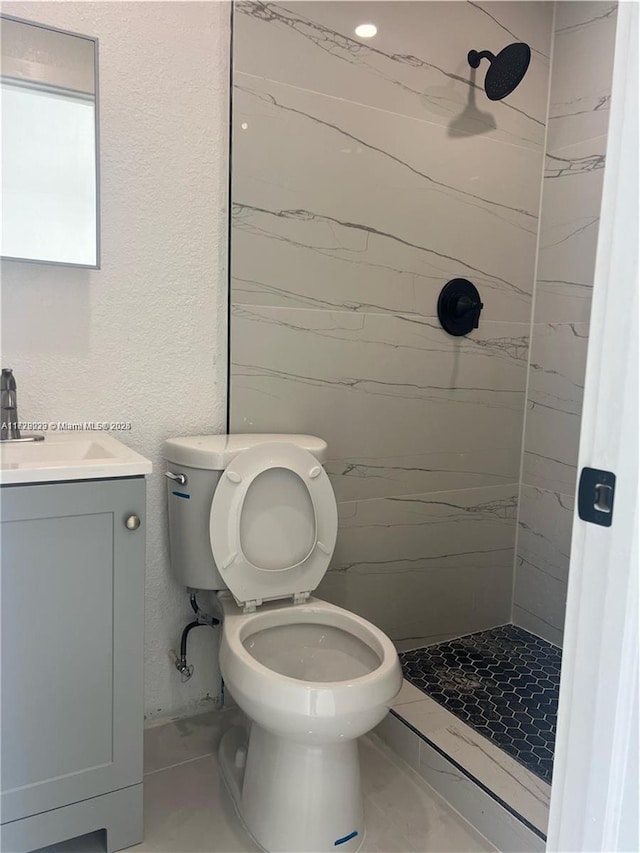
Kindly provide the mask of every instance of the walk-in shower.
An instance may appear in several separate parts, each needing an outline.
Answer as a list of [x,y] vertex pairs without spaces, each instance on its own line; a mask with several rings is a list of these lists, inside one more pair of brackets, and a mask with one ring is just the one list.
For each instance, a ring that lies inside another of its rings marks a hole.
[[[579,429],[606,138],[616,10],[588,2],[478,4],[437,2],[250,2],[234,4],[229,431],[316,434],[329,445],[326,465],[339,506],[337,551],[316,595],[370,620],[396,642],[407,682],[389,720],[400,728],[399,743],[418,741],[427,782],[451,781],[498,806],[540,845],[546,832],[575,491]],[[533,848],[522,834],[519,849]]]

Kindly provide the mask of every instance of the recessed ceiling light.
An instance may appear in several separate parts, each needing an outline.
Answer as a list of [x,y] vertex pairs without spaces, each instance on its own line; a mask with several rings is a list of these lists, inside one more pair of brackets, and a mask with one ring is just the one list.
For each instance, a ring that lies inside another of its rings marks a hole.
[[371,23],[367,23],[359,25],[355,28],[355,33],[358,37],[363,38],[371,38],[376,35],[377,31],[377,27]]

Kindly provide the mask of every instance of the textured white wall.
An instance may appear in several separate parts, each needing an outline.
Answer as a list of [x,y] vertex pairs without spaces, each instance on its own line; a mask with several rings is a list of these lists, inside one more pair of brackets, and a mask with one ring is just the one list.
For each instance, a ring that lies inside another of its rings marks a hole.
[[37,420],[131,420],[134,429],[118,437],[153,461],[154,472],[148,481],[146,599],[145,706],[148,718],[193,711],[214,689],[216,660],[213,631],[194,632],[191,655],[197,669],[191,683],[183,685],[167,657],[190,613],[186,593],[170,577],[161,445],[166,436],[224,431],[226,398],[226,228],[229,42],[229,6],[222,2],[134,2],[92,3],[7,2],[3,12],[100,38],[100,95],[102,270],[96,271],[12,262],[2,263],[2,365],[13,366],[18,384],[21,418]]

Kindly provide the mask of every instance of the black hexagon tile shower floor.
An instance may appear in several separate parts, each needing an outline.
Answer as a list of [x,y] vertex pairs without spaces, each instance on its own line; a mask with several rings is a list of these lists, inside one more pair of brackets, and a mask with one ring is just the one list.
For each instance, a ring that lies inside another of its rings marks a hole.
[[420,649],[403,652],[400,657],[405,678],[481,734],[490,739],[510,755],[545,781],[551,782],[557,713],[561,659],[561,649],[514,625],[509,624]]

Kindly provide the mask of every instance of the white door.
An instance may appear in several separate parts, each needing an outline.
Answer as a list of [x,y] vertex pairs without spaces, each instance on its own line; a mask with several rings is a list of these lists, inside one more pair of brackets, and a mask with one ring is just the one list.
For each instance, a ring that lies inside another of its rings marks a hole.
[[614,472],[616,479],[611,527],[599,526],[574,517],[557,736],[547,849],[551,851],[640,851],[638,772],[638,512],[639,506],[638,421],[638,3],[619,3],[611,114],[596,268],[578,469],[586,467]]

